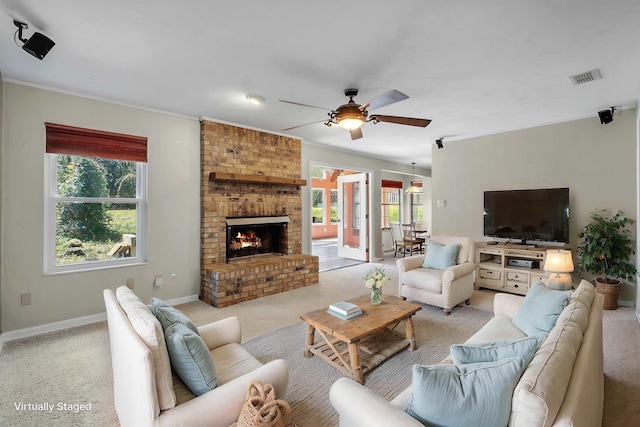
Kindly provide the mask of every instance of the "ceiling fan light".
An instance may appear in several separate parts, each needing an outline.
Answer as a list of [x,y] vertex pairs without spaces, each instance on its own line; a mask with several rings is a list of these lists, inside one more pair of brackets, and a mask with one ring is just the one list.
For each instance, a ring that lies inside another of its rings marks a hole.
[[338,125],[347,130],[351,131],[359,128],[363,125],[364,121],[361,117],[357,117],[359,118],[342,118],[338,121]]

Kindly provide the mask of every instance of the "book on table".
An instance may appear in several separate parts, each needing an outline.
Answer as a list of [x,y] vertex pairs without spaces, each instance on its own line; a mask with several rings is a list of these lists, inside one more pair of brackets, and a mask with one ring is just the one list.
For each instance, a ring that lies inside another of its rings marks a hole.
[[362,311],[359,309],[356,311],[348,315],[344,315],[335,311],[333,311],[330,307],[327,311],[327,313],[344,320],[348,320],[358,316],[362,314]]
[[344,316],[348,316],[359,311],[361,312],[360,307],[352,303],[344,301],[334,303],[329,306],[329,310],[330,310],[336,313]]

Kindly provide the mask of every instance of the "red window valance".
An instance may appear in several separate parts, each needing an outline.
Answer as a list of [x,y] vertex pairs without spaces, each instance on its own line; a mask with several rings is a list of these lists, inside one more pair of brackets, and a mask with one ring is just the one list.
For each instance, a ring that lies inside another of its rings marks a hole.
[[402,183],[401,181],[387,180],[384,179],[383,178],[381,187],[384,188],[389,188],[402,189]]
[[119,160],[142,162],[147,162],[147,138],[143,137],[89,129],[51,123],[45,123],[46,129],[46,153],[63,154],[105,158]]

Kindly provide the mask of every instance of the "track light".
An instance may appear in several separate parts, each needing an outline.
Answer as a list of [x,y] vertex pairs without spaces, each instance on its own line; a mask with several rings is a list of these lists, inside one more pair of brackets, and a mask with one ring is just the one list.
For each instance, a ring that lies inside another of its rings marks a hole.
[[598,112],[600,119],[601,124],[605,125],[612,122],[613,120],[613,114],[616,109],[615,107],[610,107],[610,109],[602,110]]
[[23,38],[22,33],[23,30],[28,28],[28,24],[15,20],[14,23],[18,28],[16,32],[18,40],[24,43],[22,47],[24,50],[33,56],[41,60],[43,59],[55,44],[53,41],[46,36],[36,31],[29,39]]
[[435,141],[438,148],[438,149],[442,149],[443,147],[443,138],[438,138],[440,139],[436,139],[436,141]]

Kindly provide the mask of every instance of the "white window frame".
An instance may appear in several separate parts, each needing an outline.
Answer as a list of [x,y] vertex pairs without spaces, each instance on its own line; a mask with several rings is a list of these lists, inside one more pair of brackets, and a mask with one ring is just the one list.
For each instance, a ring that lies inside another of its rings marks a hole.
[[[44,274],[47,275],[107,269],[135,265],[145,264],[147,260],[146,235],[147,211],[147,164],[143,162],[137,162],[136,177],[136,198],[61,197],[57,193],[57,159],[58,155],[46,153],[45,157],[44,228]],[[103,203],[125,203],[136,204],[136,256],[97,261],[56,265],[56,203],[68,201]],[[99,158],[96,156],[87,156],[93,158]]]

